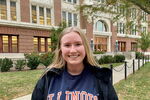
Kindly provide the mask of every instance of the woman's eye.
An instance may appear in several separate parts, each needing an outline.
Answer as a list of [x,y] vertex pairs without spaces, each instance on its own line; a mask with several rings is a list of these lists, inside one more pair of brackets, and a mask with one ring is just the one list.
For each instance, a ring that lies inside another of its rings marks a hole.
[[67,47],[71,46],[68,44],[63,45],[66,47]]
[[80,46],[81,44],[82,43],[77,43],[76,46]]

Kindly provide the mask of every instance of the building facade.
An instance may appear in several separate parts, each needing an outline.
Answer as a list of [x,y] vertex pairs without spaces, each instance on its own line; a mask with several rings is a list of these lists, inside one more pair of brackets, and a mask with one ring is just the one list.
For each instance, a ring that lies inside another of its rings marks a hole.
[[[136,47],[137,43],[136,38],[140,38],[140,34],[132,29],[131,34],[125,34],[124,29],[124,24],[122,20],[121,20],[116,23],[112,23],[108,15],[106,14],[101,14],[99,18],[94,19],[93,23],[88,22],[81,12],[77,10],[76,11],[76,6],[81,4],[88,3],[95,0],[0,0],[0,53],[20,53],[43,52],[47,52],[52,50],[48,47],[51,45],[51,38],[50,40],[51,33],[51,29],[54,27],[58,27],[62,21],[65,21],[68,26],[77,26],[81,28],[86,35],[93,50],[96,51],[101,51],[110,52],[119,51],[123,52],[128,51],[135,51],[139,50]],[[150,16],[143,12],[143,24],[142,31],[150,31],[150,29],[147,22],[148,21],[150,20]],[[97,2],[101,2],[105,0],[100,0]],[[137,28],[133,26],[133,29]]]

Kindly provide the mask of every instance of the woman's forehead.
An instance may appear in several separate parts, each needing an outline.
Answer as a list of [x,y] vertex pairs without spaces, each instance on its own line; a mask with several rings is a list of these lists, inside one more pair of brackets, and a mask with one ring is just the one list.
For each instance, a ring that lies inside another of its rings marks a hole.
[[75,41],[81,41],[82,42],[81,36],[76,32],[71,32],[66,34],[61,38],[61,42]]

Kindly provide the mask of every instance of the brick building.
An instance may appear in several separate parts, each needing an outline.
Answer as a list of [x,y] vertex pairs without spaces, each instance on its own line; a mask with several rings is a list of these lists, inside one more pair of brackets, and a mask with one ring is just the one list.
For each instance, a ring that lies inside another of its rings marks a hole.
[[[52,27],[56,27],[64,20],[65,20],[68,26],[77,26],[81,28],[85,33],[89,41],[89,43],[93,44],[92,46],[93,50],[105,51],[109,52],[118,51],[136,51],[135,45],[137,45],[136,40],[141,35],[136,32],[127,35],[123,33],[123,23],[119,22],[115,24],[112,24],[112,23],[107,16],[108,15],[103,15],[96,19],[95,18],[93,23],[90,23],[86,20],[85,19],[80,12],[76,10],[76,5],[91,1],[92,0],[0,0],[0,53],[18,53],[41,52],[46,52],[51,50],[49,47],[51,44],[50,36]],[[145,21],[143,25],[143,31],[150,31],[150,29],[148,26],[147,21],[150,20],[150,16],[148,16],[144,11],[143,13],[144,19]]]

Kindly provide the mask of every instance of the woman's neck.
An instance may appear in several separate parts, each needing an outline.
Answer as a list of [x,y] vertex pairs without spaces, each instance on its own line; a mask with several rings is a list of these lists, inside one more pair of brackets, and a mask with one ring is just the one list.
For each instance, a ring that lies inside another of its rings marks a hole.
[[84,64],[77,65],[73,65],[67,64],[67,69],[68,73],[70,73],[72,75],[78,75],[82,72],[84,68]]

